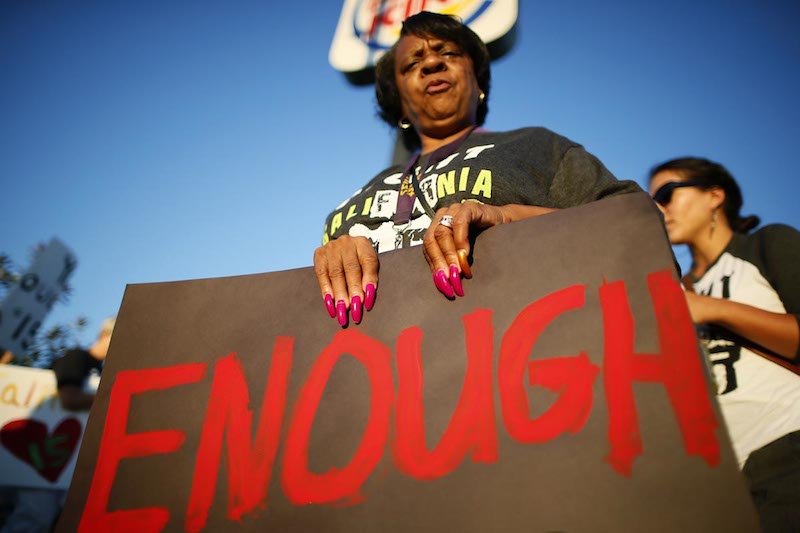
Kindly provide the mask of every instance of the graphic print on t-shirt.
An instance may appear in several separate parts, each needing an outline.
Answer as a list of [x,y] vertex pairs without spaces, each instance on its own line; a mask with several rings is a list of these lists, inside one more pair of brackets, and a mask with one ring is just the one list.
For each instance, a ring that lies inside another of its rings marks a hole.
[[709,340],[707,347],[712,368],[718,388],[718,394],[721,395],[731,392],[738,387],[738,383],[735,364],[740,360],[740,355],[741,347],[730,341],[722,339]]
[[415,198],[409,221],[396,222],[392,219],[399,195],[413,191],[402,191],[402,173],[392,173],[372,187],[374,191],[360,189],[339,206],[324,229],[323,244],[346,228],[352,219],[351,225],[347,231],[350,235],[367,237],[379,253],[399,248],[421,244],[424,234],[431,222],[420,202],[424,201],[433,208],[444,198],[457,197],[464,201],[484,201],[492,198],[492,170],[480,166],[480,154],[495,147],[493,143],[463,149],[428,167],[422,173],[420,168],[411,169],[415,173],[420,173],[419,187],[424,198]]
[[[723,395],[731,392],[738,387],[738,383],[735,364],[740,360],[740,353],[741,347],[735,343],[722,337],[719,331],[713,327],[701,328],[701,337],[707,338],[707,349],[712,368],[718,388],[718,394]],[[718,283],[712,282],[706,290],[697,292],[704,296],[712,296],[719,294],[718,298],[730,300],[730,283],[732,275],[728,274],[720,276]],[[715,292],[715,288],[720,289]]]

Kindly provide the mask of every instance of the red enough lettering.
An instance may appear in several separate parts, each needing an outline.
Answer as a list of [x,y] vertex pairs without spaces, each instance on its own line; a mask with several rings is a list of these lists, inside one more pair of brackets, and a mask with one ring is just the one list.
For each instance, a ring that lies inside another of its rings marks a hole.
[[[455,470],[469,454],[473,462],[494,463],[498,458],[492,367],[494,337],[491,311],[479,309],[463,317],[467,352],[467,368],[458,403],[439,443],[430,451],[425,444],[424,406],[422,401],[421,330],[415,327],[404,330],[396,341],[398,388],[395,399],[389,347],[355,330],[340,331],[318,356],[296,400],[285,439],[281,485],[289,501],[297,505],[339,502],[352,505],[364,499],[359,490],[385,455],[393,411],[396,421],[391,453],[397,469],[419,480],[437,479]],[[634,458],[643,453],[632,383],[636,381],[660,383],[665,387],[689,454],[701,456],[710,467],[719,463],[717,425],[706,388],[691,322],[681,289],[668,270],[648,275],[648,285],[657,318],[660,354],[634,354],[634,324],[623,281],[605,284],[599,289],[604,333],[603,379],[609,420],[609,463],[619,474],[630,475]],[[258,507],[265,508],[286,405],[293,339],[281,336],[276,340],[254,440],[249,395],[241,366],[234,354],[217,360],[206,415],[203,425],[186,521],[188,532],[203,529],[214,496],[224,433],[228,456],[228,518],[236,520]],[[503,422],[511,438],[524,443],[546,442],[566,432],[578,433],[592,410],[593,384],[600,370],[583,351],[575,356],[528,361],[539,334],[558,316],[584,306],[585,286],[573,286],[555,292],[523,308],[503,337],[498,362],[498,385]],[[159,431],[125,434],[131,395],[201,381],[207,365],[192,364],[165,368],[120,372],[111,394],[98,461],[81,524],[82,531],[160,531],[170,519],[166,507],[107,512],[108,499],[120,459],[178,451],[185,437],[180,431]],[[359,446],[347,466],[320,474],[308,471],[308,441],[319,404],[333,368],[343,355],[351,355],[365,367],[370,385],[370,415]],[[542,386],[560,393],[556,401],[540,416],[531,420],[524,382],[526,368],[530,386]]]

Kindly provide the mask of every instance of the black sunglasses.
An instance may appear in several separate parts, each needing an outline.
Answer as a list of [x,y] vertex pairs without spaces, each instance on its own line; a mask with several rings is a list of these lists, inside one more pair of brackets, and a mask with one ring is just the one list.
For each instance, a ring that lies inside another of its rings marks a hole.
[[658,189],[652,197],[655,202],[665,207],[670,203],[674,190],[679,188],[696,186],[697,187],[703,187],[702,183],[694,181],[687,181],[679,182],[670,182],[665,184]]

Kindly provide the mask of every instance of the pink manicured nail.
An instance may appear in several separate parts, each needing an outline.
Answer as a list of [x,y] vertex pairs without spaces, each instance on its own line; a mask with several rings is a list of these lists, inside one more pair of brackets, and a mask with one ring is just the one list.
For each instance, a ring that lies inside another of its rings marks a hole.
[[340,326],[345,327],[348,322],[348,316],[346,304],[342,299],[337,302],[337,319]]
[[443,269],[438,271],[434,275],[434,282],[440,292],[442,292],[446,297],[450,298],[454,298],[455,295],[452,287],[448,281],[447,276]]
[[458,266],[454,265],[450,265],[450,282],[453,289],[456,295],[463,297],[464,293],[459,271]]
[[362,318],[362,304],[360,296],[356,295],[351,298],[351,312],[352,318],[354,323],[359,324]]
[[439,281],[438,275],[437,277],[438,272],[432,275],[433,280],[436,287],[440,292],[444,292],[443,291],[440,280]]
[[336,312],[334,304],[332,295],[330,294],[326,294],[324,299],[326,308],[331,318],[333,318],[336,316]]
[[365,296],[364,307],[367,311],[371,310],[375,302],[376,294],[376,288],[374,284],[370,283],[366,286],[365,292]]

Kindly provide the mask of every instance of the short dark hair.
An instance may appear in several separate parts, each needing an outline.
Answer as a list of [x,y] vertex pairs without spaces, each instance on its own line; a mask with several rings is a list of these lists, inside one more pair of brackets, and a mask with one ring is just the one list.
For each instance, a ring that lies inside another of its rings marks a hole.
[[[375,70],[376,81],[375,86],[379,117],[392,127],[398,127],[398,123],[403,117],[401,102],[396,82],[394,68],[396,49],[401,38],[408,35],[420,37],[433,37],[454,43],[471,58],[477,83],[485,97],[479,104],[476,117],[477,126],[483,125],[488,111],[488,103],[490,88],[490,58],[488,50],[480,37],[459,19],[453,16],[424,11],[407,18],[403,23],[398,41],[377,62]],[[420,139],[412,127],[403,131],[405,144],[410,150],[420,147]]]
[[721,188],[725,193],[725,200],[722,207],[728,222],[732,230],[739,233],[747,233],[760,223],[759,217],[754,215],[742,217],[740,211],[743,204],[743,199],[739,185],[727,169],[720,164],[703,158],[693,157],[684,157],[670,160],[653,167],[648,175],[651,181],[655,175],[663,171],[672,171],[676,172],[686,179],[699,183],[699,187],[706,189]]

